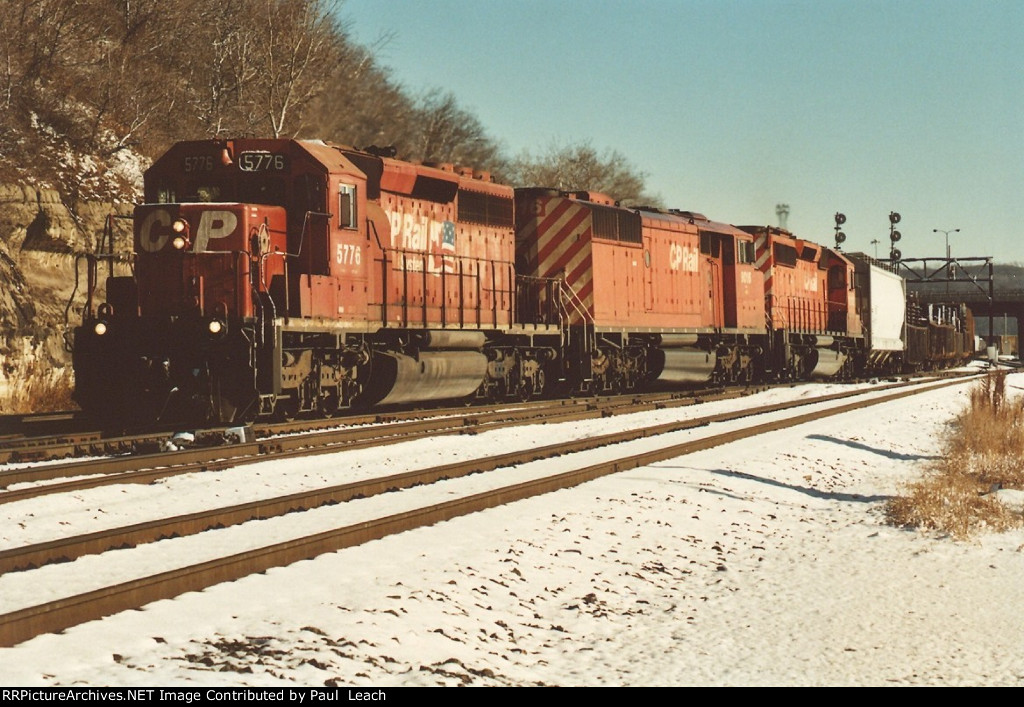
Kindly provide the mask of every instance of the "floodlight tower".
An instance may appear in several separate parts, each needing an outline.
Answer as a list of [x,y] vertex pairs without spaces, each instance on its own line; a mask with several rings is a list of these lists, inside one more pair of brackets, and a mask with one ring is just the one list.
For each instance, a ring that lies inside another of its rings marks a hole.
[[779,228],[786,230],[787,228],[787,221],[790,210],[789,204],[779,203],[775,208],[779,223]]

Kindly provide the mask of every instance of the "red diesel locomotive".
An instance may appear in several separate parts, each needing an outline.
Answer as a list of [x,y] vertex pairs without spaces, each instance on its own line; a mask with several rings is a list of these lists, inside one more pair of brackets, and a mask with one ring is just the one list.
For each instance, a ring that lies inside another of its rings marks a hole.
[[353,405],[382,405],[452,399],[524,399],[540,394],[629,390],[647,385],[841,375],[882,359],[893,365],[901,356],[871,356],[872,334],[860,315],[869,304],[855,269],[869,267],[777,228],[730,226],[691,212],[622,208],[597,193],[512,188],[494,183],[489,175],[447,165],[419,165],[394,159],[384,150],[365,150],[305,140],[238,139],[179,143],[145,172],[145,203],[135,207],[133,272],[108,276],[104,301],[98,303],[101,256],[90,256],[84,319],[72,339],[77,401],[85,411],[119,423],[181,420],[232,423],[264,416],[329,415]]
[[383,155],[312,141],[243,139],[177,143],[145,173],[145,201],[134,213],[134,274],[108,278],[106,301],[94,308],[97,259],[90,259],[90,283],[82,326],[76,329],[73,350],[77,403],[96,415],[134,420],[200,419],[227,423],[265,415],[330,414],[355,402],[386,404],[466,397],[483,389],[486,396],[525,395],[544,389],[542,365],[551,361],[560,343],[560,331],[552,315],[523,326],[516,314],[517,299],[552,283],[517,285],[515,271],[514,192],[483,174],[405,163]]

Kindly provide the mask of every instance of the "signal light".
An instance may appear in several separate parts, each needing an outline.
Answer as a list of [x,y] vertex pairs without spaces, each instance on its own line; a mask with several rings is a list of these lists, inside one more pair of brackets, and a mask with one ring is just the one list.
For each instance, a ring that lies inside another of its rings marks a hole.
[[895,229],[895,225],[900,222],[901,218],[900,214],[892,210],[889,215],[890,225],[890,240],[892,244],[892,248],[890,254],[890,260],[895,261],[900,260],[902,255],[901,251],[895,248],[895,244],[901,239],[902,235],[899,231]]
[[840,230],[841,225],[846,222],[846,215],[840,212],[836,212],[834,216],[835,225],[834,229],[836,234],[834,235],[836,251],[841,249],[841,245],[846,239],[846,234]]

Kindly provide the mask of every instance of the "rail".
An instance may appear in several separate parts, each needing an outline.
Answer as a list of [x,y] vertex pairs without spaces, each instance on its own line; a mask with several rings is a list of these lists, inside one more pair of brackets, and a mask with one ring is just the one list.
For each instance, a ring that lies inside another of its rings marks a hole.
[[[635,453],[570,471],[561,471],[528,482],[498,485],[489,490],[422,507],[406,512],[300,537],[109,586],[76,596],[69,596],[12,611],[0,616],[0,645],[11,646],[43,633],[62,630],[78,623],[142,605],[314,557],[327,552],[525,498],[573,486],[609,474],[651,464],[742,439],[847,412],[924,391],[912,389],[875,396],[869,400],[843,404],[680,443],[669,444],[652,451]],[[680,426],[691,427],[712,418],[706,418],[626,431],[621,439],[602,438],[600,442],[615,443],[669,432]],[[521,463],[530,459],[564,455],[570,451],[560,444],[539,450],[525,450],[523,459],[491,458],[492,465]],[[405,479],[411,486],[430,482],[423,475],[447,479],[454,475],[450,465],[415,471]],[[84,544],[69,549],[69,555],[96,550]],[[927,387],[929,391],[964,382],[960,380]],[[119,544],[120,538],[94,538],[103,544]],[[331,489],[341,496],[352,494],[352,489]],[[238,508],[242,517],[253,514],[251,508]],[[20,566],[26,559],[10,557],[13,566]],[[475,473],[481,460],[474,461],[467,473]],[[727,420],[731,412],[711,417]],[[50,552],[50,548],[37,546],[34,550]],[[393,478],[383,480],[386,485],[395,483]],[[315,498],[302,505],[316,505]],[[750,411],[740,411],[739,416],[748,416]],[[813,401],[802,400],[797,403],[805,405]]]

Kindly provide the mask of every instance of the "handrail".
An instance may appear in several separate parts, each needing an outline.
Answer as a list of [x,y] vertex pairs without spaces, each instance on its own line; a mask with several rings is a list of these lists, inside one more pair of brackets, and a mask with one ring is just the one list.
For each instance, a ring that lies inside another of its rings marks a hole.
[[[386,247],[381,249],[380,263],[382,283],[381,302],[367,302],[371,306],[380,306],[384,324],[388,325],[386,313],[389,302],[387,287],[389,269],[398,272],[401,279],[400,300],[392,303],[402,308],[402,327],[413,323],[410,319],[411,308],[419,309],[420,315],[415,323],[424,326],[432,325],[429,319],[428,293],[441,294],[441,303],[437,306],[439,319],[436,323],[445,326],[456,323],[448,310],[448,277],[456,278],[458,283],[459,317],[458,325],[463,328],[467,323],[479,327],[485,324],[485,315],[490,315],[494,326],[498,326],[498,313],[507,311],[504,306],[499,306],[499,298],[505,296],[509,299],[508,316],[513,320],[515,281],[513,277],[506,286],[499,288],[497,282],[497,267],[507,266],[511,279],[514,274],[512,262],[494,261],[482,257],[454,256],[458,269],[450,272],[442,265],[440,270],[427,269],[427,259],[436,254],[419,250]],[[410,302],[410,288],[415,280],[422,284],[421,303]],[[465,305],[467,292],[475,294],[475,304],[469,308]],[[485,293],[491,296],[491,302],[485,307],[483,300]],[[474,321],[466,322],[467,310]],[[431,274],[437,276],[437,281],[430,279]]]
[[578,315],[583,321],[583,329],[585,337],[583,351],[591,351],[592,334],[596,329],[594,321],[586,307],[573,288],[567,284],[563,277],[557,280],[559,288],[559,299],[562,331],[565,344],[569,345],[571,336],[570,315],[569,306],[571,305],[573,314]]

